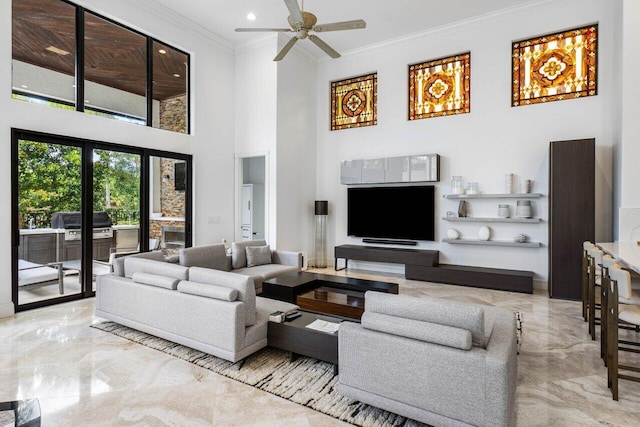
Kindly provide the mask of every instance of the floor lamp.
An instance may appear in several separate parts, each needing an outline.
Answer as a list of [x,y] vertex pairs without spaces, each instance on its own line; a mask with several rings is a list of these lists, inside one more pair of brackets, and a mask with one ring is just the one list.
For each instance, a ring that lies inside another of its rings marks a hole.
[[320,268],[324,268],[327,266],[326,253],[326,225],[328,213],[328,201],[315,201],[315,255],[314,253],[315,261],[315,267]]

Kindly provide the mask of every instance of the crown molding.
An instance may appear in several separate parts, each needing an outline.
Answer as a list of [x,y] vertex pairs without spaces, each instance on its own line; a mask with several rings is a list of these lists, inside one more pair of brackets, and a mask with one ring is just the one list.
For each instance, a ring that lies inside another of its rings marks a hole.
[[141,5],[146,12],[168,23],[188,32],[194,33],[227,52],[233,54],[234,52],[234,44],[210,30],[174,11],[152,0],[138,0],[134,3]]
[[[426,30],[417,32],[376,43],[359,48],[346,51],[343,55],[356,55],[403,42],[410,41],[443,31],[452,30],[465,26],[477,23],[485,20],[510,14],[515,12],[558,2],[558,0],[532,0],[527,3],[506,8],[446,24]],[[329,58],[323,58],[318,60],[319,63],[325,63],[332,60]]]

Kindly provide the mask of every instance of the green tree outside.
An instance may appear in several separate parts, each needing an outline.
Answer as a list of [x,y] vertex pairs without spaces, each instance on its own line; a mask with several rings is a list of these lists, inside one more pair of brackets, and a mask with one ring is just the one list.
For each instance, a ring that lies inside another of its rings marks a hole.
[[[80,211],[82,190],[81,173],[81,149],[77,147],[31,141],[20,140],[18,154],[19,228],[28,228],[32,226],[39,228],[48,228],[51,224],[51,214],[60,211]],[[131,154],[104,150],[94,150],[94,187],[93,206],[96,211],[107,210],[115,222],[122,224],[139,224],[140,176],[140,156]]]

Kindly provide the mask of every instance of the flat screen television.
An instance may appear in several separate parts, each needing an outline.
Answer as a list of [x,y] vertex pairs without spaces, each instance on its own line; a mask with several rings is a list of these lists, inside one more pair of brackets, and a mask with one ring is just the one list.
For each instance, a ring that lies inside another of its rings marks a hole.
[[390,186],[388,187],[354,187],[348,188],[348,235],[352,236],[372,238],[423,240],[430,241],[434,240],[435,191],[433,186]]
[[174,165],[174,191],[186,191],[186,162],[175,162]]

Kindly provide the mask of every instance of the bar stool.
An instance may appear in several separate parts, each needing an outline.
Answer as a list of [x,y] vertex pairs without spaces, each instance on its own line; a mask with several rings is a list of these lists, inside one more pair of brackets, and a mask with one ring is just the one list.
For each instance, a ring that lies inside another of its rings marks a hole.
[[[602,257],[601,284],[601,307],[605,307],[605,311],[608,304],[608,289],[610,285],[610,270],[614,268],[621,268],[618,262],[614,258],[607,254]],[[601,348],[601,357],[604,361],[606,367],[607,365],[607,353],[606,349],[607,343],[607,316],[601,316]]]
[[592,242],[586,241],[583,244],[582,269],[582,315],[585,322],[589,321],[588,320],[588,300],[589,278],[589,273],[590,269],[591,259],[589,252],[594,246]]
[[602,258],[604,254],[601,250],[594,245],[593,247],[589,249],[590,263],[589,274],[588,297],[588,329],[592,340],[595,340],[596,333],[595,326],[600,323],[600,318],[596,317],[596,309],[600,310],[602,306],[598,303],[596,303],[596,294],[600,292],[597,288],[601,285],[601,273]]
[[638,342],[619,339],[618,323],[634,326],[640,326],[640,306],[619,303],[620,298],[627,300],[632,300],[633,294],[631,286],[631,278],[629,272],[614,266],[609,271],[609,278],[607,289],[607,305],[606,310],[607,322],[607,367],[608,387],[611,389],[613,400],[618,400],[618,380],[623,379],[640,383],[640,376],[623,374],[619,371],[628,371],[640,373],[640,366],[622,365],[618,364],[619,351],[626,351],[640,354],[640,349],[627,346],[640,346]]

